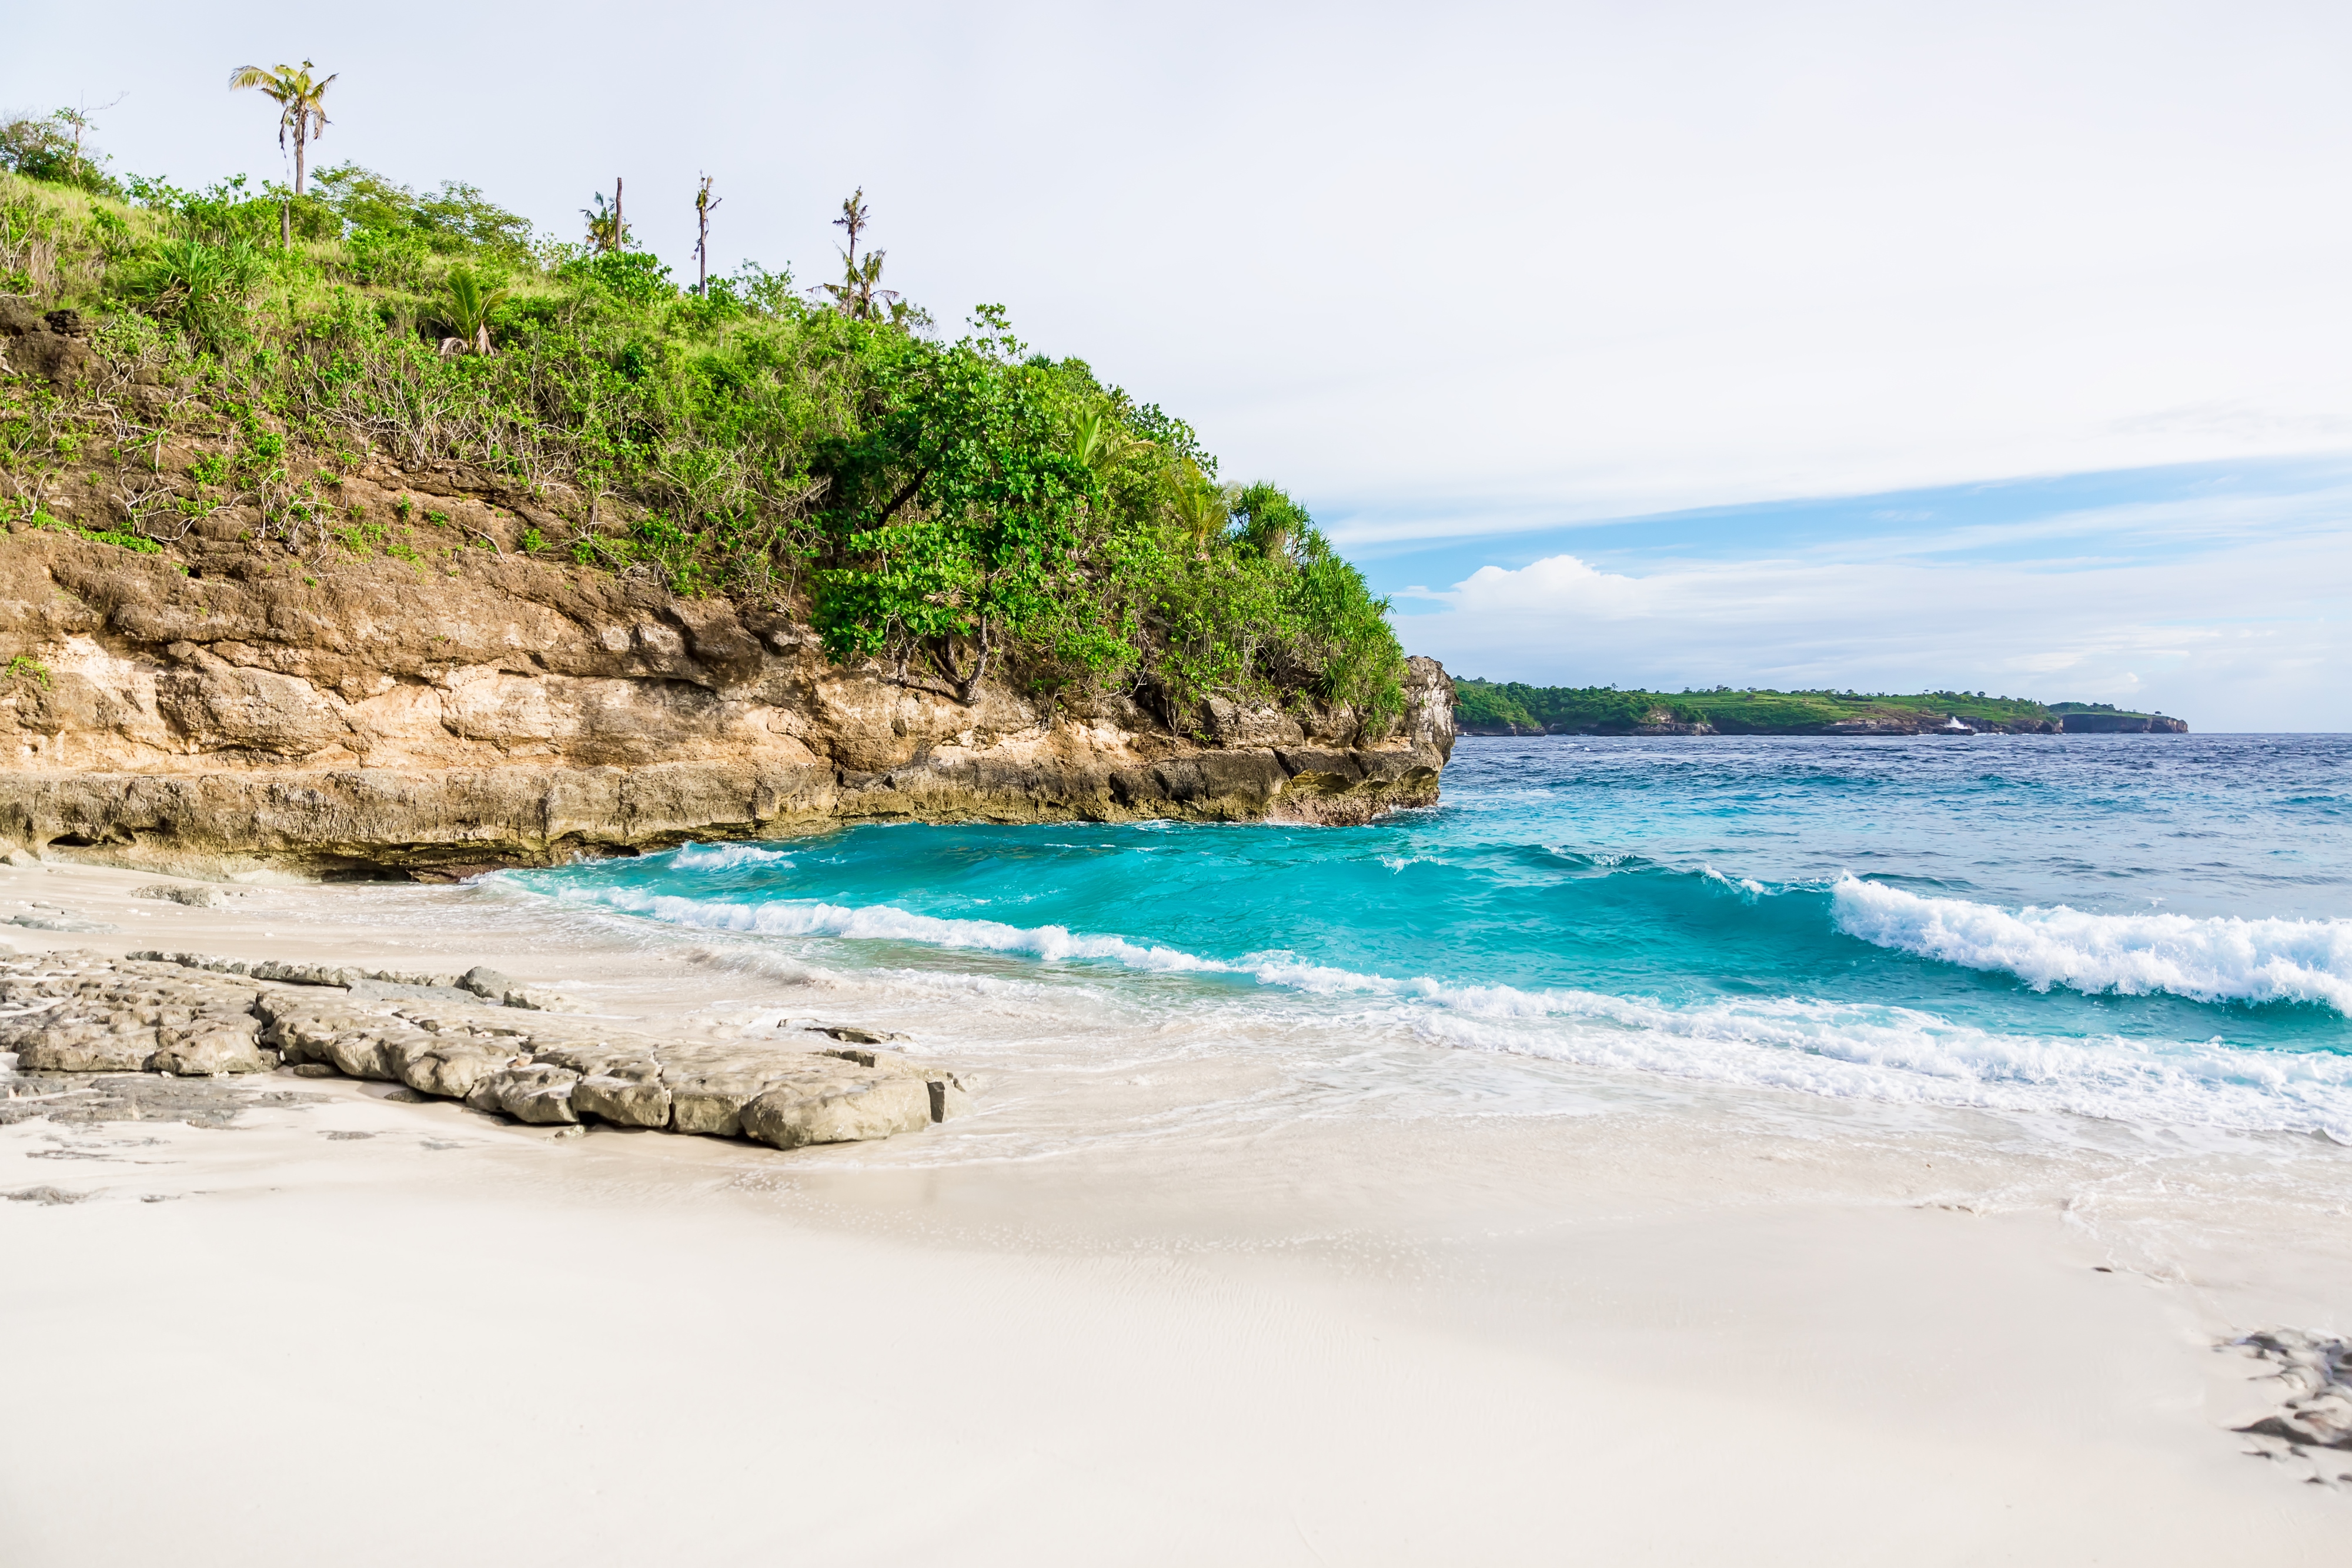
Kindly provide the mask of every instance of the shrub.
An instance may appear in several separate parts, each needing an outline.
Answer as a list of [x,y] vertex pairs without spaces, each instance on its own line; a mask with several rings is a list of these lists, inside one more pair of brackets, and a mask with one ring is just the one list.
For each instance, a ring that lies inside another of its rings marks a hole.
[[245,337],[245,308],[267,275],[268,264],[261,253],[247,240],[233,237],[216,245],[192,238],[161,240],[130,261],[121,270],[120,286],[123,295],[152,317],[176,323],[198,347],[215,353]]

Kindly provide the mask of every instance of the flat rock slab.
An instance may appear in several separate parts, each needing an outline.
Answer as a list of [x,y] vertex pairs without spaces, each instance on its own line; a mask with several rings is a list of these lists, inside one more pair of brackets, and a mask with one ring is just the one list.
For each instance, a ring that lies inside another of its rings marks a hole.
[[[618,1125],[757,1140],[780,1148],[878,1138],[919,1130],[970,1109],[972,1087],[959,1072],[870,1046],[810,1051],[773,1042],[681,1040],[546,1009],[551,994],[480,967],[456,977],[266,963],[233,965],[192,955],[140,954],[119,961],[89,952],[0,957],[0,1051],[15,1051],[23,1081],[0,1118],[60,1113],[73,1079],[40,1075],[152,1073],[202,1080],[285,1066],[307,1076],[337,1075],[401,1083],[415,1098],[447,1098],[532,1124],[572,1126],[588,1118]],[[879,1042],[888,1036],[840,1025],[823,1031],[831,1037]],[[138,1116],[137,1096],[111,1095]],[[27,1099],[22,1085],[51,1085]]]

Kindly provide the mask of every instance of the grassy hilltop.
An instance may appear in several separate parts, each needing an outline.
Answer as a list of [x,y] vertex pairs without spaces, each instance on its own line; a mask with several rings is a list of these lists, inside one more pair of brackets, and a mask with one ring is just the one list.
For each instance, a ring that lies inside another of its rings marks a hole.
[[2147,721],[2154,716],[2122,711],[2106,705],[2040,702],[1957,692],[1908,695],[1868,695],[1830,691],[1788,692],[1721,688],[1670,695],[1605,687],[1565,688],[1456,679],[1456,727],[1471,734],[1613,734],[1708,732],[1729,735],[1853,733],[1908,733],[1946,727],[1953,718],[1974,729],[2037,733],[2091,727],[2083,718]]
[[1118,686],[1169,710],[1209,696],[1354,708],[1376,733],[1399,712],[1402,653],[1380,601],[1280,487],[1227,483],[1185,423],[1099,379],[1084,361],[1031,352],[994,306],[950,340],[883,284],[861,199],[844,204],[850,242],[842,280],[813,291],[758,265],[683,286],[598,198],[583,244],[555,241],[462,183],[421,193],[350,163],[318,173],[303,194],[236,179],[198,190],[108,173],[68,115],[0,126],[0,519],[12,530],[63,528],[129,550],[169,555],[187,531],[236,522],[255,548],[314,578],[360,556],[395,556],[426,570],[477,547],[428,508],[375,520],[338,501],[338,483],[373,460],[412,473],[454,464],[561,522],[531,529],[522,547],[554,568],[648,576],[679,592],[762,599],[815,627],[835,658],[880,658],[905,681],[970,699],[983,677],[1041,692]]

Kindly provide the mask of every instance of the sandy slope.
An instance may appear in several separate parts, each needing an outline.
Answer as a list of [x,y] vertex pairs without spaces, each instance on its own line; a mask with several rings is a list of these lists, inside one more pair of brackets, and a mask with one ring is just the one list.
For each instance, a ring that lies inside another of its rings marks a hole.
[[[2343,1332],[2352,1275],[2352,1150],[2105,1134],[2028,1144],[1991,1118],[1886,1118],[1792,1096],[1624,1092],[1595,1116],[1288,1117],[1106,1143],[1003,1140],[1108,1109],[1136,1089],[1060,1090],[1047,1063],[1012,1061],[979,1117],[889,1144],[795,1153],[609,1130],[570,1142],[352,1083],[274,1080],[319,1099],[248,1112],[227,1131],[148,1123],[0,1128],[0,1192],[47,1186],[91,1195],[75,1205],[0,1204],[0,1313],[12,1346],[0,1439],[0,1563],[39,1564],[478,1563],[2337,1563],[2352,1532],[2352,1495],[2243,1453],[2226,1426],[2267,1407],[2252,1365],[2214,1340],[2273,1322]],[[256,956],[339,953],[400,964],[434,948],[540,979],[602,984],[602,1007],[680,1008],[677,955],[459,926],[434,890],[260,889],[226,915],[130,903],[121,873],[0,872],[0,916],[38,899],[138,928],[112,937],[12,932],[19,946],[190,946]],[[1177,1103],[1233,1087],[1213,1064],[1150,1092]]]

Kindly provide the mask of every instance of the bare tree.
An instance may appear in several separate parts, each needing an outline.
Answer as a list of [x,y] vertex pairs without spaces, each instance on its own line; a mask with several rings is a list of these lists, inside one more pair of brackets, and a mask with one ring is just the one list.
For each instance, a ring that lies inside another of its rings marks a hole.
[[702,175],[695,204],[698,215],[698,294],[707,297],[708,269],[708,244],[709,215],[722,201],[711,195],[712,178],[707,175]]

